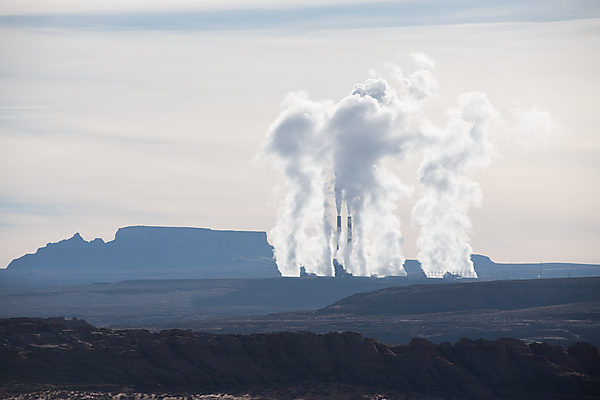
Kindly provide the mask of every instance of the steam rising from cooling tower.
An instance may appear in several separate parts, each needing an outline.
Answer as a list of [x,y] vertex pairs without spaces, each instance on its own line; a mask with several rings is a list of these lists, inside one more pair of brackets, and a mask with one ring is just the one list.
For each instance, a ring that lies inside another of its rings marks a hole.
[[474,168],[491,163],[492,148],[487,138],[488,123],[495,114],[484,93],[467,93],[460,96],[458,109],[451,111],[452,119],[446,130],[436,132],[437,136],[424,150],[424,159],[419,169],[419,179],[424,188],[424,194],[412,210],[413,218],[421,227],[418,245],[421,251],[417,256],[427,277],[443,277],[447,272],[464,277],[477,278],[470,257],[472,250],[469,244],[468,232],[471,224],[467,214],[470,205],[480,205],[482,195],[478,184],[470,180],[469,175]]
[[[383,78],[367,79],[365,83],[355,85],[349,95],[338,102],[310,100],[306,92],[292,92],[285,97],[280,114],[271,126],[259,157],[265,159],[285,177],[286,192],[279,209],[277,223],[270,234],[278,267],[284,276],[298,276],[300,267],[319,275],[332,275],[334,258],[352,275],[369,276],[404,275],[400,222],[394,213],[399,201],[411,192],[386,165],[386,159],[400,160],[422,151],[424,159],[418,172],[424,195],[413,208],[413,218],[421,227],[418,243],[421,251],[418,257],[428,277],[441,277],[448,272],[465,277],[476,277],[470,257],[468,208],[481,200],[480,187],[468,177],[474,168],[489,164],[492,153],[488,138],[489,121],[496,115],[483,93],[468,93],[461,96],[456,109],[451,111],[451,121],[445,129],[437,128],[422,117],[422,107],[427,99],[436,94],[438,84],[433,73],[435,63],[423,54],[414,54],[413,59],[419,69],[407,76],[396,66],[388,65],[400,86],[398,93]],[[346,240],[342,240],[342,219],[344,212],[347,219]]]

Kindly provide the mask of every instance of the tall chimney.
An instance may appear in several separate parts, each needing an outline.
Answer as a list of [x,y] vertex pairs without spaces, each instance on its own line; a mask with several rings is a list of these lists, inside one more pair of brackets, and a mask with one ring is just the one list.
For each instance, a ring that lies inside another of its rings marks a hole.
[[338,215],[337,218],[337,250],[339,250],[339,242],[341,237],[342,229],[342,219],[341,215]]
[[347,242],[349,245],[352,241],[352,219],[351,215],[348,215],[348,219],[347,234]]

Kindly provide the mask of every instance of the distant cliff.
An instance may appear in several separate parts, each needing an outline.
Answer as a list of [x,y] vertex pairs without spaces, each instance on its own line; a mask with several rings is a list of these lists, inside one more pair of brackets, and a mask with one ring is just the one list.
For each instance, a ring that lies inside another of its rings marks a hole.
[[239,390],[264,387],[301,385],[311,387],[320,384],[347,384],[372,388],[393,398],[433,396],[437,398],[484,399],[600,399],[600,360],[598,348],[584,343],[575,343],[567,349],[542,343],[526,344],[515,339],[504,338],[494,341],[462,339],[453,345],[447,342],[437,345],[423,339],[413,339],[409,345],[390,345],[349,332],[320,335],[306,332],[245,335],[218,335],[173,329],[155,333],[144,330],[115,331],[95,328],[80,320],[18,318],[0,320],[0,387],[17,386],[23,388],[43,385],[99,387],[109,385],[154,391],[164,390],[205,392]]
[[[125,280],[156,279],[232,279],[281,277],[273,257],[273,247],[268,243],[266,232],[242,231],[222,231],[201,228],[132,226],[118,229],[114,240],[105,243],[101,238],[87,242],[77,233],[70,238],[41,247],[33,254],[28,254],[12,261],[6,269],[0,269],[0,287],[48,286],[115,282]],[[563,263],[510,264],[495,263],[487,256],[471,255],[479,280],[527,279],[600,276],[600,265]],[[407,272],[406,279],[410,281],[428,281],[417,260],[406,260],[404,267]],[[449,274],[444,281],[457,279]]]
[[73,237],[39,248],[35,254],[28,254],[12,261],[6,270],[0,271],[0,285],[6,286],[68,284],[107,282],[129,279],[210,278],[260,278],[280,276],[273,258],[273,248],[269,245],[265,232],[237,231],[222,231],[200,228],[131,226],[118,229],[113,241],[105,242],[100,238],[87,242],[77,232]]
[[554,262],[526,263],[496,263],[486,256],[474,254],[471,257],[479,280],[487,281],[492,280],[531,279],[551,278],[590,277],[596,277],[600,276],[600,264],[589,264]]

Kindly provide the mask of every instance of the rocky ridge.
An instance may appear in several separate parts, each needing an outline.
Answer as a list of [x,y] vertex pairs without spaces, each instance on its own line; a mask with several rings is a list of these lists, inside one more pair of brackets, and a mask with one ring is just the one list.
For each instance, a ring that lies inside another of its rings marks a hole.
[[142,226],[130,226],[117,229],[114,240],[105,243],[100,237],[88,242],[78,233],[67,239],[41,247],[34,254],[27,254],[12,261],[7,268],[0,270],[0,287],[49,286],[142,279],[212,279],[237,278],[264,278],[281,276],[273,258],[273,248],[267,241],[266,232],[213,230],[204,228]]
[[[129,280],[166,279],[249,279],[281,277],[273,256],[273,247],[268,243],[266,232],[250,231],[218,230],[188,227],[130,226],[117,229],[114,240],[105,242],[100,237],[87,242],[78,232],[69,238],[38,248],[35,253],[27,254],[15,259],[5,268],[0,268],[0,288],[12,288],[75,285],[114,282]],[[600,265],[564,263],[512,264],[495,263],[488,256],[473,254],[471,258],[480,281],[494,280],[600,276]],[[418,260],[406,260],[404,267],[407,275],[400,277],[403,283],[433,281],[453,281],[457,278],[449,273],[444,280],[427,279]],[[350,278],[349,274],[341,273],[339,277]],[[313,275],[304,273],[307,278]]]
[[423,339],[413,339],[409,345],[390,345],[349,332],[319,335],[306,332],[288,332],[246,335],[219,335],[174,329],[153,333],[146,330],[122,330],[98,329],[80,320],[14,318],[0,320],[0,386],[5,388],[51,384],[57,386],[85,385],[90,386],[114,385],[148,391],[167,390],[209,392],[290,385],[345,384],[373,388],[378,391],[466,399],[558,399],[577,398],[600,399],[600,358],[597,347],[578,342],[566,349],[544,343],[525,343],[509,337],[492,341],[463,339],[453,345],[449,343],[435,344]]

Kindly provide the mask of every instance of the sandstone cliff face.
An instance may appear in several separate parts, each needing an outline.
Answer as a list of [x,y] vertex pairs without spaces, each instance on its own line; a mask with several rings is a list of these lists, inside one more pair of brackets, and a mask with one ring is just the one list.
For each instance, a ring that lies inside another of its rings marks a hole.
[[304,332],[244,335],[213,335],[175,329],[154,333],[144,330],[116,331],[96,328],[79,320],[17,318],[0,320],[0,386],[14,384],[95,385],[107,384],[129,386],[147,390],[158,389],[206,391],[298,383],[344,383],[394,390],[400,393],[473,399],[518,398],[529,399],[600,398],[600,358],[597,348],[583,343],[575,344],[566,350],[546,344],[526,344],[518,340],[507,338],[492,341],[463,339],[456,344],[444,343],[437,345],[422,339],[415,339],[407,346],[389,345],[348,332],[320,335]]

